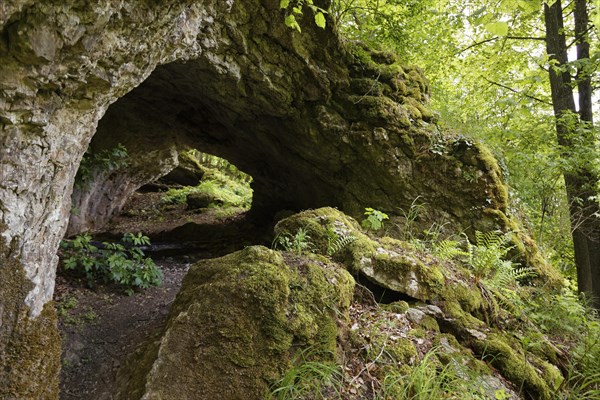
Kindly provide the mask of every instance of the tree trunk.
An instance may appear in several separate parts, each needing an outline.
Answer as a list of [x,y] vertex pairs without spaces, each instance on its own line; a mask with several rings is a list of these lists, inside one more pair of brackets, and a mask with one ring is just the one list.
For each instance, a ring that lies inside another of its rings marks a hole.
[[[583,163],[575,159],[574,149],[583,145],[594,151],[595,143],[591,128],[591,84],[589,78],[581,75],[578,81],[581,115],[577,115],[569,71],[560,69],[568,63],[566,41],[564,31],[561,1],[559,0],[550,5],[544,4],[544,11],[546,31],[546,47],[552,66],[549,70],[552,99],[556,122],[557,140],[561,150],[561,154],[568,166],[564,174],[566,188],[569,204],[572,233],[577,271],[578,289],[592,298],[595,307],[600,309],[600,220],[597,216],[600,211],[597,201],[593,200],[596,190],[596,184],[599,178],[589,163]],[[576,31],[583,33],[587,28],[587,14],[585,0],[576,0]],[[578,59],[589,54],[589,46],[582,42],[583,34],[578,40]]]

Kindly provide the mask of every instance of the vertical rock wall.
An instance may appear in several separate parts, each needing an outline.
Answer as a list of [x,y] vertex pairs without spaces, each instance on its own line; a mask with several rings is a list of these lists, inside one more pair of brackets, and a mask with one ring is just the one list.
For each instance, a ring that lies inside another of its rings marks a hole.
[[16,2],[9,0],[0,4],[0,216],[1,245],[0,250],[0,399],[56,398],[59,365],[58,336],[51,301],[57,260],[56,252],[69,216],[71,190],[79,162],[107,106],[143,81],[157,64],[200,52],[200,38],[206,47],[216,46],[216,40],[208,35],[216,15],[227,15],[232,2],[215,1],[204,4],[177,1],[153,2],[98,1],[90,2]]

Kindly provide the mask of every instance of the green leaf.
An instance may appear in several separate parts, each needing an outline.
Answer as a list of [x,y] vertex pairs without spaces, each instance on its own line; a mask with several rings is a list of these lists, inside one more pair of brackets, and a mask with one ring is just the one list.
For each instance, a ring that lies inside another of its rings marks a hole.
[[281,9],[285,9],[289,6],[290,0],[280,0],[280,7]]
[[297,29],[300,33],[301,31],[300,27],[296,20],[294,15],[292,13],[285,18],[285,25],[293,29]]
[[508,24],[505,22],[491,22],[493,23],[488,23],[484,26],[486,30],[490,33],[494,35],[502,36],[506,36],[508,33]]
[[321,12],[317,12],[319,13],[316,13],[314,18],[317,26],[324,29],[326,25],[326,20],[324,14]]

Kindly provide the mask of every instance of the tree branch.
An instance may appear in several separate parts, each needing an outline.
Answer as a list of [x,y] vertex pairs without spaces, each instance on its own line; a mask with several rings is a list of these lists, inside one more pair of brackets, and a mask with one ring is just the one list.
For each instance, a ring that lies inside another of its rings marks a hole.
[[474,47],[490,42],[502,39],[521,40],[529,40],[544,41],[547,39],[544,37],[540,37],[520,36],[504,36],[500,37],[495,37],[483,40],[479,42],[474,43],[454,53],[454,55],[460,54]]
[[497,82],[493,81],[490,80],[485,77],[482,76],[483,79],[489,83],[503,88],[508,90],[512,92],[526,97],[539,102],[547,105],[552,106],[552,103],[534,96],[524,93],[512,88]]
[[567,48],[570,48],[586,35],[591,31],[593,30],[594,26],[595,25],[590,25],[585,31],[580,33],[580,34],[575,36],[571,42],[567,46]]

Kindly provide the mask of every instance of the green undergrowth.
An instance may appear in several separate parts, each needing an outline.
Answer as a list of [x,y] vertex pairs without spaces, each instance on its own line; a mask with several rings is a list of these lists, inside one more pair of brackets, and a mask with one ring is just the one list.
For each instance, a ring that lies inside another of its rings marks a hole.
[[331,362],[316,360],[311,353],[311,347],[304,350],[299,351],[291,363],[292,367],[287,370],[279,379],[271,385],[270,392],[266,395],[266,400],[321,399],[340,399],[343,382],[343,375],[341,365]]
[[96,243],[92,241],[92,236],[88,234],[81,234],[70,240],[65,239],[61,243],[61,266],[68,271],[72,271],[85,278],[89,286],[94,286],[100,283],[114,283],[123,287],[128,294],[132,294],[135,289],[144,289],[161,284],[163,276],[162,271],[157,267],[151,258],[146,257],[141,247],[150,244],[149,238],[141,234],[126,233],[120,243],[114,242],[108,242]]
[[127,149],[122,144],[118,144],[117,146],[111,149],[105,149],[95,152],[90,146],[86,151],[81,161],[75,180],[75,187],[82,189],[86,189],[90,184],[96,174],[103,173],[108,173],[128,166],[129,162],[128,160],[129,156]]
[[[377,237],[364,230],[351,218],[330,207],[302,212],[279,222],[275,228],[281,249],[299,254],[316,253],[339,262],[356,276],[365,278],[387,291],[396,292],[413,299],[438,306],[442,314],[423,319],[432,322],[406,332],[407,346],[392,345],[385,333],[389,328],[369,332],[369,341],[357,344],[359,348],[370,349],[365,358],[387,372],[376,377],[380,387],[380,398],[408,399],[431,398],[505,399],[511,389],[521,398],[552,399],[598,398],[600,387],[600,327],[597,316],[568,286],[555,284],[557,273],[546,263],[543,270],[520,264],[523,259],[515,249],[520,240],[510,232],[476,232],[472,242],[465,235],[443,240],[429,237],[424,240],[412,238],[408,241]],[[439,335],[440,331],[448,333],[454,338],[460,354],[470,353],[468,365],[479,363],[479,367],[461,369],[465,360],[457,363],[441,355],[419,357],[409,351],[409,344]],[[490,367],[510,382],[509,387],[500,386]],[[487,376],[483,384],[480,376]],[[473,387],[468,382],[479,382]]]
[[208,167],[204,165],[200,166],[204,172],[201,182],[196,186],[188,186],[177,188],[173,188],[164,193],[162,197],[162,202],[166,204],[183,204],[188,202],[188,196],[193,194],[206,196],[208,207],[219,208],[237,207],[246,210],[250,208],[252,197],[252,190],[250,186],[251,179],[246,175],[239,172],[235,174],[228,173],[230,164],[222,166],[218,165],[212,166],[207,162]]

